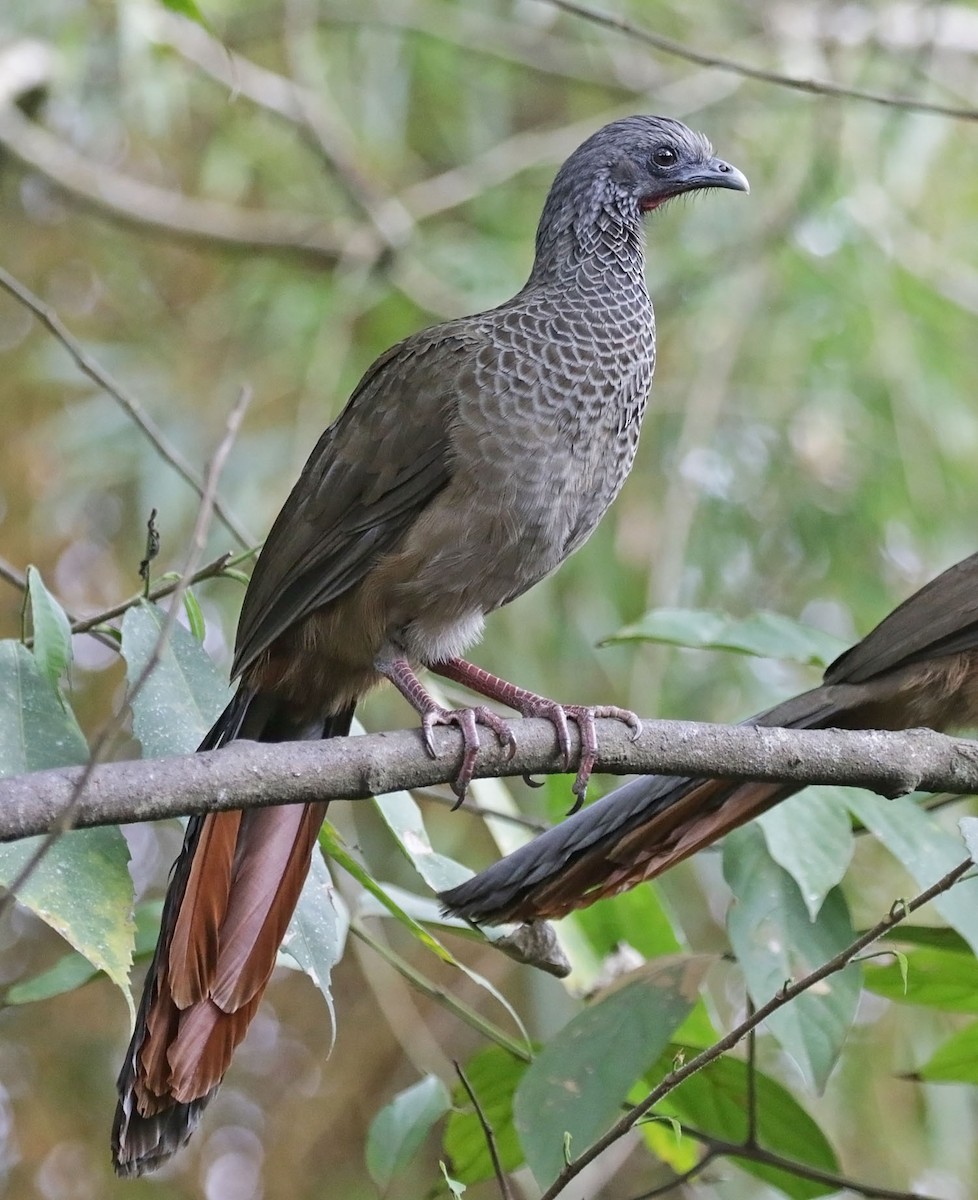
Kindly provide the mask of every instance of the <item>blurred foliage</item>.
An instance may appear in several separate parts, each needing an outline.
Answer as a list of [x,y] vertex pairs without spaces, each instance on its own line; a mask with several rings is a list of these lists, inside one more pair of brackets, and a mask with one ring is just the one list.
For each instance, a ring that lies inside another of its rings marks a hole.
[[[242,385],[255,395],[220,486],[226,505],[257,543],[313,443],[375,355],[423,324],[502,301],[520,286],[530,266],[534,224],[555,165],[601,122],[632,111],[665,111],[701,129],[752,181],[750,200],[672,205],[649,222],[649,282],[657,307],[660,358],[638,463],[616,506],[585,549],[553,578],[492,619],[475,657],[498,673],[559,698],[628,704],[642,714],[737,720],[815,682],[813,669],[778,659],[633,641],[598,644],[654,609],[716,610],[738,620],[774,612],[850,642],[938,570],[974,550],[974,462],[978,448],[973,331],[978,298],[974,125],[852,99],[826,99],[691,63],[538,0],[173,0],[6,0],[0,32],[0,264],[38,295],[200,471]],[[323,997],[296,972],[280,976],[192,1146],[153,1182],[118,1183],[107,1166],[113,1079],[126,1038],[126,1007],[105,979],[63,992],[90,972],[64,966],[36,1004],[10,1002],[0,1020],[0,1190],[13,1197],[374,1197],[363,1152],[375,1114],[431,1072],[455,1088],[450,1059],[486,1053],[486,1036],[405,982],[357,939],[332,973],[338,1035],[333,1057]],[[0,294],[0,555],[20,571],[32,562],[71,615],[95,614],[135,593],[151,508],[163,537],[157,573],[182,566],[198,498],[133,421],[15,300]],[[973,1089],[915,1079],[969,1080],[970,1025],[929,987],[928,962],[974,969],[975,906],[966,886],[946,897],[939,914],[969,942],[910,952],[906,995],[896,967],[867,967],[870,984],[823,1096],[812,1094],[773,1036],[758,1042],[760,1129],[777,1149],[866,1182],[960,1198],[978,1191]],[[950,104],[978,104],[978,16],[965,4],[619,0],[614,11],[689,46],[781,72]],[[828,893],[835,924],[866,925],[940,872],[963,804],[931,817],[912,804],[850,796],[847,809],[866,826],[840,891],[830,866],[784,853],[784,831],[766,825],[764,876],[793,897],[791,933],[802,941]],[[576,988],[594,981],[618,941],[638,955],[727,952],[730,893],[709,853],[661,882],[561,925]],[[28,687],[62,753],[124,711],[124,665],[110,642],[76,636],[69,677],[56,609],[38,610],[36,655],[6,646],[4,686]],[[538,1040],[547,1041],[580,1008],[563,984],[460,940],[458,949],[505,994]],[[661,1110],[731,1139],[748,1090],[739,1058],[728,1058]],[[23,908],[0,925],[0,987],[23,986],[64,960],[64,942]],[[334,811],[373,877],[424,890],[390,828],[365,808]],[[499,1007],[417,943],[408,924],[363,917],[390,962],[408,962],[495,1019]],[[242,589],[227,577],[200,586],[190,622],[223,672]],[[424,803],[424,821],[439,853],[476,868],[498,852],[471,817]],[[181,835],[170,827],[126,830],[137,897],[158,894]],[[697,1028],[728,1028],[746,1001],[743,974],[719,965],[708,976]],[[591,1195],[624,1198],[668,1180],[666,1165],[638,1152],[593,1179]],[[449,1192],[432,1138],[412,1163],[392,1155],[389,1197]],[[556,819],[569,804],[566,779],[536,791],[485,784],[478,798]],[[725,1200],[774,1195],[722,1157],[689,1192]],[[677,1170],[690,1163],[690,1140],[657,1123],[646,1139]],[[397,701],[379,694],[363,710],[374,729],[410,719]],[[3,634],[20,634],[22,595],[2,584]],[[477,1200],[497,1187],[474,1182],[472,1137],[458,1175]],[[512,1163],[512,1085],[496,1103]],[[215,521],[208,552],[239,551],[240,543]],[[46,759],[41,735],[12,751],[34,767]],[[763,621],[764,646],[786,652],[784,628]],[[837,861],[853,849],[831,802]],[[723,631],[700,629],[699,646],[725,644]],[[24,134],[49,133],[42,162]]]

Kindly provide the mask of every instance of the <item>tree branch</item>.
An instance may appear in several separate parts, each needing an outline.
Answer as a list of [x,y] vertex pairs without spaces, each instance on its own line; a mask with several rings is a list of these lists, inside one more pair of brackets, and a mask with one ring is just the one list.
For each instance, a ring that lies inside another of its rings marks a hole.
[[[610,1129],[563,1169],[540,1200],[554,1200],[577,1175],[606,1149],[625,1134],[661,1100],[687,1079],[710,1064],[738,1044],[771,1015],[828,977],[843,970],[865,949],[919,908],[952,888],[975,865],[968,857],[934,884],[910,900],[896,904],[883,919],[834,957],[798,981],[785,985],[778,993],[722,1038],[680,1068],[673,1070],[639,1103],[627,1111]],[[876,1193],[864,1191],[864,1195],[888,1195],[878,1189]]]
[[[461,736],[455,729],[435,729],[436,760],[427,756],[417,731],[411,730],[314,742],[270,744],[241,741],[212,752],[170,758],[103,764],[92,770],[84,799],[74,814],[74,825],[91,826],[159,819],[204,812],[337,799],[359,799],[396,790],[445,783],[456,775],[462,759]],[[867,787],[889,797],[918,790],[964,794],[978,791],[978,743],[925,730],[889,731],[793,730],[649,720],[635,742],[621,722],[599,720],[599,752],[595,770],[612,774],[653,773]],[[45,832],[70,801],[84,767],[44,771],[0,780],[0,842]],[[493,736],[484,735],[475,778],[564,772],[563,760],[555,752],[553,727],[546,719],[516,720],[517,750],[511,760]],[[572,726],[572,761],[579,755],[578,733]]]
[[924,113],[960,120],[978,121],[978,108],[953,106],[847,86],[830,81],[795,77],[757,67],[722,56],[705,53],[610,13],[589,7],[574,0],[543,0],[553,7],[601,26],[621,32],[671,56],[705,67],[710,67],[732,73],[745,78],[821,96],[859,100],[905,111]]

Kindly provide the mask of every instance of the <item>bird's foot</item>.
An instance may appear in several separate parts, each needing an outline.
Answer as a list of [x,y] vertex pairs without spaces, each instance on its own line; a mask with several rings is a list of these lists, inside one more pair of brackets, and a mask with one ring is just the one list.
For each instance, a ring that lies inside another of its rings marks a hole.
[[463,740],[463,760],[459,771],[451,786],[457,797],[453,811],[463,803],[468,785],[472,781],[475,765],[480,748],[478,725],[485,726],[495,733],[500,743],[508,752],[507,757],[511,759],[516,749],[516,742],[509,722],[485,706],[480,706],[449,710],[435,704],[422,713],[422,735],[426,749],[432,758],[437,758],[432,735],[433,728],[437,725],[455,725],[461,731]]
[[556,732],[558,747],[563,757],[565,769],[569,769],[571,760],[570,734],[568,720],[574,720],[580,732],[581,752],[577,774],[572,789],[576,799],[568,815],[577,811],[584,802],[588,783],[596,761],[598,748],[595,721],[600,718],[619,719],[631,729],[633,742],[642,733],[642,722],[633,711],[616,706],[565,705],[543,697],[533,696],[522,700],[517,708],[524,717],[541,717],[553,723]]

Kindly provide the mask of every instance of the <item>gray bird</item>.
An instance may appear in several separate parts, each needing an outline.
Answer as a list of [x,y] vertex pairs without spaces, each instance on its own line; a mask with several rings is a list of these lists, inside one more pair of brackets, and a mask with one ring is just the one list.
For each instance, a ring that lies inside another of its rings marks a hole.
[[[615,715],[638,728],[634,714],[613,707],[562,706],[499,679],[458,657],[480,635],[485,617],[545,577],[586,540],[620,489],[632,465],[655,362],[654,318],[644,276],[642,217],[674,196],[705,188],[749,189],[743,174],[714,156],[707,140],[672,119],[638,116],[607,124],[573,153],[556,176],[540,219],[533,270],[521,292],[497,308],[422,331],[390,349],[368,369],[339,418],[324,432],[270,532],[244,600],[231,676],[241,678],[237,693],[200,747],[210,750],[237,738],[277,741],[344,736],[359,698],[386,677],[419,711],[429,751],[433,724],[450,723],[461,727],[466,754],[455,786],[461,799],[473,770],[481,723],[512,747],[511,727],[487,707],[445,711],[427,694],[415,671],[422,666],[528,715],[550,717],[565,757],[569,756],[568,717],[581,727],[582,755],[575,791],[581,798],[595,757],[594,717]],[[192,820],[166,896],[161,932],[120,1079],[112,1149],[117,1172],[134,1176],[159,1165],[188,1139],[257,1009],[305,878],[326,805],[215,813]]]

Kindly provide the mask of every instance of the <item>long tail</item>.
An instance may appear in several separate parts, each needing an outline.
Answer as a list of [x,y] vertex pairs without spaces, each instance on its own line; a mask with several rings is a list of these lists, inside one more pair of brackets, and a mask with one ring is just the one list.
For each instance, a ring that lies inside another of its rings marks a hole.
[[[188,1140],[210,1098],[214,1095],[256,1011],[275,964],[277,952],[298,900],[327,807],[326,802],[238,812],[220,812],[192,818],[167,891],[158,943],[146,978],[133,1034],[118,1081],[119,1100],[113,1127],[113,1160],[118,1175],[135,1176],[156,1168]],[[296,725],[275,701],[242,687],[199,747],[209,751],[237,738],[273,741],[316,739],[348,734],[354,708],[310,724]]]
[[[783,784],[643,775],[620,787],[456,887],[439,895],[447,911],[474,921],[488,923],[519,920],[554,919],[654,877],[790,796],[799,787]],[[843,688],[822,686],[793,698],[744,723],[799,728],[821,727],[840,719],[847,704]]]
[[439,895],[448,912],[482,923],[558,918],[604,897],[614,895],[655,876],[791,795],[798,788],[786,785],[663,777],[644,777],[633,780],[497,862],[459,886]]

